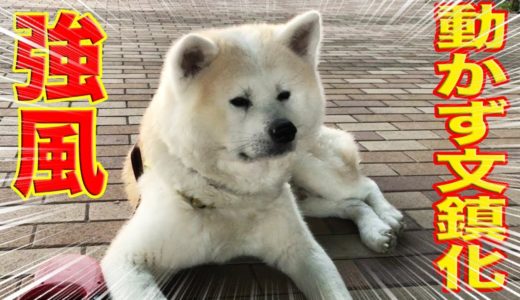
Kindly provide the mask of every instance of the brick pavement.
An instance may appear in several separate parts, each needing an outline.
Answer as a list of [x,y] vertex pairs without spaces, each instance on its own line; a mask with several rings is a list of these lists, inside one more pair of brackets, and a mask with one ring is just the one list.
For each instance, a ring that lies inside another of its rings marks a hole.
[[[156,88],[163,56],[172,40],[189,31],[202,28],[258,21],[284,21],[296,13],[311,9],[321,9],[324,21],[324,40],[320,70],[327,96],[327,123],[355,134],[362,152],[364,172],[376,180],[389,200],[405,213],[408,226],[396,251],[388,255],[375,254],[361,245],[355,226],[347,220],[307,218],[309,225],[319,241],[333,258],[355,299],[441,299],[439,278],[433,271],[431,261],[443,249],[432,242],[432,201],[438,200],[430,185],[450,176],[445,169],[431,164],[432,151],[452,148],[442,123],[433,118],[433,104],[443,102],[430,94],[438,80],[433,74],[433,62],[446,57],[432,51],[432,2],[416,1],[398,18],[393,17],[408,1],[373,2],[373,6],[362,1],[268,1],[260,4],[197,0],[186,3],[159,0],[103,1],[70,2],[74,9],[83,12],[93,9],[108,34],[104,57],[104,81],[110,99],[99,105],[98,157],[110,174],[107,192],[99,201],[82,197],[72,200],[62,197],[37,197],[23,204],[8,187],[16,167],[17,123],[16,104],[12,103],[11,82],[5,78],[25,80],[10,72],[13,39],[1,34],[0,87],[0,229],[0,298],[29,283],[36,264],[61,252],[88,254],[100,259],[113,236],[131,213],[121,186],[120,171],[124,156],[136,137],[141,116]],[[194,276],[188,296],[200,297],[204,287],[213,279],[209,294],[269,297],[285,299],[290,290],[298,294],[283,275],[252,258],[240,258],[224,266],[202,266],[183,272],[172,279],[170,287],[188,276]],[[510,72],[513,83],[501,88],[493,89],[493,93],[507,96],[514,103],[508,118],[510,122],[492,121],[492,129],[483,147],[490,149],[507,149],[510,154],[510,166],[495,169],[496,178],[510,181],[518,189],[518,160],[520,141],[518,102],[518,70],[520,63],[517,44],[520,36],[511,39],[499,58]],[[10,29],[13,11],[51,11],[51,20],[57,8],[68,8],[69,4],[59,1],[24,1],[4,0],[1,5],[1,27]],[[510,290],[489,296],[493,299],[512,299],[520,290],[519,252],[504,266],[510,273]],[[511,207],[508,217],[512,232],[519,232],[520,220],[518,216],[519,190],[510,189]],[[516,19],[509,27],[512,33],[519,28]],[[56,105],[83,106],[84,101]],[[518,247],[516,239],[510,241]]]

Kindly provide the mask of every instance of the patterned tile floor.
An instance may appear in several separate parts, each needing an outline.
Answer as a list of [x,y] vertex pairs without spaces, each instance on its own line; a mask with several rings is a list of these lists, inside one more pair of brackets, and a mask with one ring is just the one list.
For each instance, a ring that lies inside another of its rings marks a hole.
[[[23,76],[11,73],[13,38],[0,33],[0,269],[0,297],[5,296],[28,284],[37,264],[59,253],[81,253],[100,258],[112,238],[130,214],[121,185],[120,170],[124,156],[136,137],[141,116],[156,87],[164,54],[171,42],[182,34],[196,29],[250,22],[283,22],[297,13],[316,8],[323,12],[324,34],[320,70],[327,96],[327,123],[355,134],[362,152],[364,172],[376,180],[389,200],[405,213],[408,226],[394,254],[376,255],[361,244],[355,227],[351,222],[338,219],[307,219],[308,223],[317,238],[333,259],[356,299],[427,299],[458,298],[440,293],[440,277],[435,274],[431,261],[444,249],[432,241],[432,202],[438,200],[431,184],[451,177],[446,169],[432,164],[432,151],[452,148],[442,123],[433,117],[433,105],[442,101],[432,95],[432,88],[440,81],[433,73],[433,61],[446,59],[448,55],[435,53],[432,48],[433,28],[432,1],[270,1],[264,2],[238,1],[200,1],[182,2],[151,0],[109,1],[51,1],[44,0],[26,1],[4,0],[0,5],[0,28],[12,31],[12,14],[17,11],[50,11],[52,20],[57,8],[72,8],[81,12],[93,11],[109,35],[104,50],[104,81],[110,99],[99,106],[97,155],[110,174],[107,193],[98,201],[85,198],[41,197],[24,203],[8,188],[16,167],[17,125],[17,106],[12,100],[11,80],[24,80]],[[251,258],[242,258],[223,266],[202,266],[179,274],[168,284],[170,288],[186,278],[193,278],[181,298],[200,297],[209,285],[210,295],[279,298],[301,297],[284,275]],[[511,74],[511,84],[490,90],[486,93],[508,96],[513,105],[507,121],[492,119],[489,137],[481,145],[487,149],[508,149],[510,166],[495,169],[495,178],[511,182],[508,223],[513,233],[520,231],[518,176],[520,139],[518,102],[520,91],[518,83],[520,63],[517,15],[512,13],[508,46],[497,56]],[[518,299],[520,284],[518,242],[516,233],[511,239],[509,262],[501,266],[510,273],[508,290],[488,295],[492,299]],[[59,105],[83,106],[86,102],[76,101]],[[462,291],[460,297],[467,299],[469,295]]]

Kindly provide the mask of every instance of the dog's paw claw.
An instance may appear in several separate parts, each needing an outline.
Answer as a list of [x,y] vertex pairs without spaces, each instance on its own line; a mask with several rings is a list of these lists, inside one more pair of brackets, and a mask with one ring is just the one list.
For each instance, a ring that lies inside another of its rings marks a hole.
[[392,251],[396,247],[397,241],[397,237],[394,231],[385,223],[381,223],[381,227],[378,231],[373,227],[368,230],[361,232],[361,237],[365,245],[374,251],[380,253],[388,253]]
[[378,214],[383,222],[384,222],[392,228],[393,232],[397,235],[401,234],[404,230],[405,226],[404,227],[405,224],[403,220],[403,216],[401,212],[393,207],[391,207],[383,211]]

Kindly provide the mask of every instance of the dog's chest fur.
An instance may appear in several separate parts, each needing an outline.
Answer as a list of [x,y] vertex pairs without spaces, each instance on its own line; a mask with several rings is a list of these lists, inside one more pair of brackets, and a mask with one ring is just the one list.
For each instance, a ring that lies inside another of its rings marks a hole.
[[[202,201],[216,203],[214,207],[198,208],[194,207],[185,201],[176,189],[178,183],[168,180],[163,176],[158,177],[155,169],[151,168],[144,173],[139,183],[145,197],[156,200],[143,202],[136,213],[151,216],[158,222],[156,235],[158,239],[142,245],[156,245],[146,250],[155,253],[156,266],[168,266],[176,263],[171,260],[190,261],[189,256],[197,257],[199,261],[190,263],[223,262],[233,257],[244,255],[254,255],[262,250],[263,243],[261,238],[256,238],[257,233],[268,230],[274,233],[278,230],[277,225],[284,221],[283,212],[287,211],[286,206],[292,206],[289,185],[284,185],[278,198],[266,198],[259,196],[242,198],[241,205],[233,202],[232,196],[220,202],[216,191],[211,199],[208,186],[203,189],[189,191],[200,196]],[[178,251],[179,247],[183,249],[182,253],[174,255],[168,255],[174,251]],[[171,237],[165,240],[158,237]],[[158,194],[162,195],[158,197],[152,197]],[[149,237],[153,239],[153,234]]]

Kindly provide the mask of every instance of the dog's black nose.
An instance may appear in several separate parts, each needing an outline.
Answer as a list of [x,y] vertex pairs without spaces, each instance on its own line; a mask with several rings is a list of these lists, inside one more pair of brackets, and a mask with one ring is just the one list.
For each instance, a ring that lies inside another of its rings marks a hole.
[[288,143],[294,140],[297,130],[293,123],[286,119],[277,119],[273,121],[269,128],[269,134],[272,140],[276,143]]

